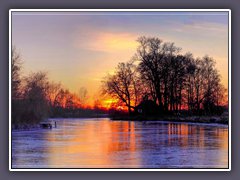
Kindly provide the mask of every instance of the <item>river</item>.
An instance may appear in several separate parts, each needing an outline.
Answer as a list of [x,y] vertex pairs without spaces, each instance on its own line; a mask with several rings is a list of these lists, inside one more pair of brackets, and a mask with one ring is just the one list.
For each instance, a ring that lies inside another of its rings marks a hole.
[[146,122],[136,121],[112,121],[107,118],[79,118],[77,119],[54,119],[57,123],[57,127],[50,129],[42,129],[19,131],[12,131],[12,168],[228,168],[228,125],[206,124],[180,123],[153,121]]

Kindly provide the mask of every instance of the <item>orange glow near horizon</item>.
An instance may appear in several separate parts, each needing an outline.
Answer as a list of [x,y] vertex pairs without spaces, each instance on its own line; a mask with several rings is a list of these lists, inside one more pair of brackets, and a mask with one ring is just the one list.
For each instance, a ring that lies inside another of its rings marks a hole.
[[126,106],[120,103],[119,102],[117,99],[111,98],[106,98],[108,99],[104,99],[99,102],[100,109],[108,110],[110,109],[114,109],[120,111],[127,112],[128,110]]
[[107,100],[103,100],[102,105],[102,107],[106,108],[110,108],[112,105],[112,104],[117,102],[117,100],[115,99],[105,99]]

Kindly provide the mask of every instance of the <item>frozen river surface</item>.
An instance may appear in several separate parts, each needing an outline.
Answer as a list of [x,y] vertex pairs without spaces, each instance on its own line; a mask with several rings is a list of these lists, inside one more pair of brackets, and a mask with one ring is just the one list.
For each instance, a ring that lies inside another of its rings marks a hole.
[[12,168],[228,168],[228,126],[224,125],[214,125],[186,123],[158,122],[154,121],[148,122],[111,121],[107,118],[95,119],[80,118],[82,119],[54,119],[57,123],[57,128],[49,129],[42,129],[26,131],[12,131]]

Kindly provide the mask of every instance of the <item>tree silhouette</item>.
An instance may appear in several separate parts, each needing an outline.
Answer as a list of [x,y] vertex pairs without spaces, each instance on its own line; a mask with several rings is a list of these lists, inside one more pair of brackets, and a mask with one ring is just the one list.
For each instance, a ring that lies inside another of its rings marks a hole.
[[19,99],[21,94],[20,88],[21,84],[21,76],[20,78],[22,65],[22,61],[19,51],[18,53],[16,49],[14,46],[12,50],[11,67],[11,84],[12,90],[11,88],[12,98],[14,100]]
[[139,64],[139,69],[143,79],[149,83],[153,89],[154,92],[153,97],[155,93],[157,100],[158,105],[159,103],[160,110],[168,111],[169,99],[169,90],[168,92],[169,84],[169,77],[171,63],[173,56],[179,52],[180,48],[176,47],[173,43],[163,43],[163,41],[158,38],[152,37],[146,38],[148,37],[142,36],[144,37],[140,37],[137,41],[139,42],[139,46],[137,50],[137,58],[140,63]]
[[[136,40],[139,44],[137,51],[134,57],[134,61],[138,64],[132,68],[132,64],[126,63],[120,63],[113,75],[107,77],[103,84],[104,92],[121,101],[127,106],[130,112],[143,97],[147,97],[159,105],[159,113],[173,113],[181,111],[183,107],[187,108],[190,114],[194,113],[199,115],[203,109],[206,114],[211,114],[218,105],[219,107],[219,98],[223,97],[224,89],[222,85],[220,76],[215,66],[215,61],[209,56],[194,59],[191,53],[181,54],[180,55],[181,49],[173,44],[175,43],[164,42],[160,39],[156,37],[148,37],[142,36]],[[136,88],[136,92],[132,91]]]
[[108,75],[103,82],[103,92],[104,94],[108,94],[114,98],[118,99],[127,106],[129,114],[130,114],[132,110],[135,106],[138,101],[139,95],[139,90],[137,86],[138,85],[138,81],[136,75],[136,68],[133,64],[128,62],[129,63],[119,63],[113,75]]
[[49,111],[49,104],[47,99],[48,81],[47,74],[43,72],[36,72],[38,73],[33,73],[29,76],[25,78],[25,83],[23,95],[24,99],[25,110],[23,114],[23,117],[27,123],[37,123],[48,116]]

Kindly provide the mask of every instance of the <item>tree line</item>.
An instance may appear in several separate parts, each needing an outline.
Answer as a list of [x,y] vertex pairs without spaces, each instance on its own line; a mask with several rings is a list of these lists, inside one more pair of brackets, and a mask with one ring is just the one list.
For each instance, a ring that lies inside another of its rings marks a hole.
[[114,74],[108,75],[102,83],[103,93],[111,96],[127,107],[129,113],[133,112],[138,104],[147,99],[157,103],[159,114],[171,114],[183,111],[187,111],[190,114],[218,114],[223,112],[222,106],[226,97],[226,90],[221,82],[221,77],[217,69],[215,60],[207,55],[201,58],[194,58],[191,53],[182,54],[181,49],[172,42],[164,42],[160,39],[156,37],[147,37],[143,36],[138,38],[138,47],[136,52],[132,59],[126,62],[119,63],[115,70]]
[[[204,56],[201,58],[194,58],[191,53],[182,54],[181,49],[173,43],[165,42],[156,37],[149,37],[141,36],[137,41],[139,45],[132,59],[128,61],[119,63],[114,73],[106,76],[102,82],[102,93],[109,96],[118,101],[119,104],[126,107],[129,114],[135,111],[139,104],[147,100],[153,102],[157,105],[159,114],[173,114],[185,111],[190,115],[211,114],[221,114],[223,111],[222,105],[227,102],[226,90],[221,82],[221,77],[216,67],[216,62],[212,57]],[[93,108],[87,107],[87,92],[86,88],[81,88],[78,94],[71,92],[58,83],[49,80],[47,73],[42,71],[31,73],[24,77],[22,72],[23,64],[21,56],[14,47],[12,48],[11,70],[12,120],[12,124],[16,125],[23,124],[35,124],[48,117],[72,117],[91,116],[98,113],[105,113],[110,112],[119,106],[111,107],[110,111],[104,110],[99,99],[95,99],[95,104]]]
[[87,106],[87,89],[83,87],[79,89],[79,94],[70,92],[70,91],[62,86],[61,83],[57,83],[49,80],[47,73],[42,71],[30,73],[29,75],[23,76],[22,70],[23,66],[23,62],[20,53],[14,48],[12,49],[11,70],[11,89],[12,123],[16,128],[20,125],[33,124],[37,124],[42,120],[49,117],[73,117],[90,116],[95,114],[104,112],[100,107],[99,103],[96,103],[94,110],[90,107]]

